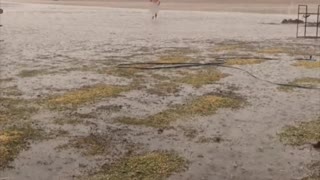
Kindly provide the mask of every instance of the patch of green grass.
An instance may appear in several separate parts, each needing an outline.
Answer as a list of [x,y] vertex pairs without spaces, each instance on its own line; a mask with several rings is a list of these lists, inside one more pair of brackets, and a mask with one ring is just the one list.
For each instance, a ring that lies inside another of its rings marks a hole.
[[309,69],[313,69],[320,68],[320,61],[299,61],[295,63],[292,65],[299,67],[303,67]]
[[14,78],[6,78],[4,79],[0,79],[0,84],[3,83],[10,82],[14,80]]
[[120,105],[121,106],[117,105],[107,105],[105,106],[101,106],[97,107],[97,111],[107,112],[109,113],[120,112],[123,107]]
[[70,135],[69,131],[61,129],[57,129],[59,130],[54,131],[50,134],[52,138],[53,137],[55,138],[58,137],[64,137]]
[[[38,110],[31,102],[22,99],[4,98],[0,97],[0,123],[3,122],[11,123],[12,122],[19,120],[25,120],[29,118],[30,118],[30,116]],[[0,128],[1,130],[1,126]]]
[[159,59],[155,62],[158,63],[185,63],[189,62],[193,59],[189,57],[182,54],[170,54],[172,55],[168,55],[160,56]]
[[108,153],[111,147],[111,141],[110,137],[98,134],[90,134],[89,136],[81,137],[76,138],[70,141],[64,148],[72,147],[70,148],[78,149],[82,151],[83,155],[89,156],[102,155]]
[[189,139],[194,139],[199,133],[197,129],[190,127],[183,127],[182,125],[181,129],[183,130],[184,137],[185,136]]
[[9,87],[0,89],[1,93],[5,96],[22,96],[23,94],[23,93],[20,89],[19,90],[17,86],[13,86]]
[[8,98],[0,97],[0,169],[7,167],[11,161],[13,161],[16,156],[24,149],[28,148],[28,141],[39,137],[39,131],[31,127],[28,123],[31,116],[33,114],[38,110],[34,104],[29,101],[21,99]]
[[320,140],[320,116],[318,119],[313,121],[300,123],[296,126],[286,126],[283,130],[279,135],[281,141],[282,143],[294,146],[299,146],[307,144],[318,143]]
[[[296,79],[293,81],[287,84],[291,85],[295,85],[307,87],[314,88],[320,86],[320,78],[314,78],[307,77],[303,78],[300,78]],[[289,92],[293,91],[294,87],[290,86],[280,86],[278,89],[282,91]]]
[[83,122],[83,120],[81,119],[76,118],[72,117],[67,117],[63,118],[59,118],[54,120],[54,123],[59,125],[63,125],[67,124],[72,125],[82,124]]
[[237,108],[241,106],[243,102],[243,100],[239,98],[229,97],[225,97],[213,95],[205,95],[185,104],[181,105],[177,105],[172,108],[148,117],[140,119],[136,118],[124,117],[118,119],[118,121],[125,124],[136,125],[141,125],[159,128],[160,127],[166,127],[170,125],[170,123],[179,119],[188,117],[197,116],[205,116],[215,114],[218,109],[223,108]]
[[163,53],[162,51],[162,54],[177,55],[186,55],[195,54],[199,53],[199,51],[195,49],[187,48],[175,48],[167,50],[166,49]]
[[258,59],[230,59],[232,60],[227,60],[226,63],[226,65],[246,65],[259,64],[264,62],[266,60]]
[[0,169],[2,169],[8,166],[10,162],[14,160],[17,155],[23,150],[28,148],[28,141],[35,138],[39,136],[39,132],[36,130],[28,126],[24,126],[23,128],[19,128],[15,127],[0,131]]
[[57,108],[62,107],[77,107],[84,104],[88,103],[92,103],[96,101],[104,98],[115,97],[119,95],[121,93],[130,90],[128,87],[119,86],[107,85],[95,85],[97,86],[88,87],[76,90],[66,93],[63,95],[59,96],[49,99],[48,103],[50,107]]
[[171,77],[169,77],[165,75],[163,75],[152,73],[151,76],[152,78],[160,81],[164,81],[169,79]]
[[217,52],[224,51],[231,51],[240,49],[243,47],[239,44],[219,44],[221,45],[217,45],[216,48],[215,46],[213,50]]
[[270,48],[265,48],[261,50],[258,51],[258,53],[267,54],[281,54],[292,53],[293,50],[287,49],[289,48],[281,47],[268,47]]
[[128,78],[130,79],[136,77],[140,77],[139,73],[143,72],[139,69],[135,68],[112,68],[114,69],[110,69],[103,71],[107,74],[115,76]]
[[164,180],[175,172],[183,171],[187,163],[187,161],[173,153],[159,152],[153,152],[142,155],[134,156],[123,159],[108,168],[102,171],[90,179],[93,180]]
[[151,94],[155,94],[159,96],[167,96],[173,94],[178,93],[180,89],[180,86],[177,84],[173,82],[164,82],[162,83],[157,84],[152,88],[147,90],[147,92]]
[[274,55],[279,54],[285,54],[293,56],[296,55],[309,55],[313,53],[309,53],[311,52],[301,47],[291,47],[283,46],[279,45],[281,46],[266,47],[258,50],[257,53],[266,54]]
[[310,86],[316,85],[314,84],[319,85],[320,83],[320,78],[313,78],[308,77],[304,78],[297,79],[293,82],[296,84]]
[[23,70],[17,75],[20,77],[25,78],[29,77],[33,77],[41,75],[51,74],[47,71],[49,70],[43,69],[41,70]]
[[177,80],[177,82],[183,83],[191,85],[196,88],[200,88],[201,86],[214,83],[228,76],[227,74],[222,73],[219,71],[215,69],[204,69],[199,70],[194,73],[189,73],[180,79]]
[[75,113],[67,113],[69,114],[65,114],[63,117],[57,118],[54,121],[54,123],[60,125],[64,125],[66,124],[71,125],[86,124],[84,120],[87,119],[94,119],[97,117],[92,113],[85,114]]

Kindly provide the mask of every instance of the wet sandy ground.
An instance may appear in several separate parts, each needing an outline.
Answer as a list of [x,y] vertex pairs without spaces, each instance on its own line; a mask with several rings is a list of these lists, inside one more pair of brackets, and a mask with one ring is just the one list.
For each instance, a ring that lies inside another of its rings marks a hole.
[[[258,80],[239,70],[221,67],[217,69],[230,75],[216,83],[196,88],[184,84],[178,93],[167,96],[160,96],[149,93],[142,87],[123,93],[119,96],[83,106],[75,111],[81,114],[93,114],[93,117],[85,118],[87,123],[59,125],[53,121],[60,117],[71,118],[64,112],[51,110],[44,107],[32,117],[32,123],[47,133],[66,131],[68,135],[62,135],[31,143],[29,149],[23,150],[12,163],[12,167],[0,171],[0,178],[21,180],[68,179],[84,176],[123,155],[128,142],[138,144],[139,148],[149,151],[162,150],[172,150],[189,161],[188,167],[185,171],[174,174],[168,179],[191,179],[218,180],[222,179],[251,180],[282,180],[301,179],[309,173],[306,167],[312,160],[320,160],[319,153],[309,146],[297,148],[283,145],[277,135],[284,126],[314,119],[320,116],[320,91],[316,89],[296,89],[292,92],[280,91],[277,85]],[[287,48],[291,53],[302,49],[309,54],[314,54],[316,61],[320,61],[319,49],[320,41],[294,39],[296,27],[292,25],[271,25],[267,23],[279,23],[285,18],[295,18],[287,15],[271,15],[236,13],[162,11],[157,21],[151,21],[149,12],[144,10],[67,6],[5,3],[6,12],[1,18],[0,50],[1,96],[16,97],[35,101],[87,86],[99,84],[118,85],[127,85],[133,82],[132,77],[122,77],[100,73],[105,68],[112,68],[121,63],[143,62],[156,61],[160,55],[182,51],[199,63],[215,61],[214,57],[239,56],[256,56],[274,59],[260,64],[240,66],[262,79],[280,83],[288,83],[297,78],[306,77],[320,78],[320,70],[293,66],[298,60],[307,58],[307,54],[269,53],[259,53],[260,49]],[[181,104],[190,98],[221,91],[236,93],[247,100],[247,105],[239,109],[221,109],[214,115],[193,117],[171,123],[169,128],[161,129],[141,126],[125,125],[114,121],[116,117],[127,116],[139,117],[157,113],[169,108],[174,104]],[[105,134],[113,138],[108,145],[113,147],[112,152],[104,156],[83,156],[78,149],[62,149],[57,148],[80,136],[86,136],[90,134]],[[166,75],[175,74],[177,70],[140,71],[144,78],[146,87],[154,85],[156,81],[148,76],[155,74]],[[198,142],[200,137],[221,137],[224,141],[203,143]],[[23,76],[22,71],[38,70],[35,75]],[[187,129],[192,130],[195,134],[191,136],[186,135]],[[239,50],[233,45],[243,47]],[[182,68],[183,73],[190,70]],[[10,90],[18,92],[10,94]]]

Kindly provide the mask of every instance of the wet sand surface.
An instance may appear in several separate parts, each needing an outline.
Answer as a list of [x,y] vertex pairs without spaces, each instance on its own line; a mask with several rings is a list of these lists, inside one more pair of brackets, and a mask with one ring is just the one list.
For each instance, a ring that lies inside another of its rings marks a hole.
[[[1,17],[0,40],[0,89],[1,97],[26,100],[39,108],[29,119],[5,122],[0,131],[4,131],[6,127],[27,123],[41,130],[45,137],[40,140],[30,140],[27,148],[19,153],[9,166],[0,171],[0,179],[33,180],[47,180],[85,178],[99,171],[105,165],[109,165],[130,154],[158,151],[173,151],[188,161],[186,169],[172,174],[168,179],[202,180],[286,180],[301,179],[309,175],[308,163],[320,160],[319,152],[309,144],[297,147],[285,145],[278,139],[285,126],[317,119],[320,115],[320,87],[318,83],[310,89],[296,88],[283,91],[278,85],[269,82],[286,84],[300,78],[320,78],[320,68],[307,68],[293,65],[312,54],[316,65],[320,60],[320,40],[295,39],[296,25],[279,25],[284,18],[296,18],[291,15],[213,12],[161,11],[158,21],[152,21],[148,10],[111,8],[11,3],[3,3],[6,11]],[[245,104],[239,108],[219,108],[213,115],[189,115],[178,119],[163,127],[156,127],[121,123],[115,120],[122,116],[138,118],[153,115],[179,105],[183,106],[193,99],[209,94],[235,94],[245,100]],[[188,59],[194,63],[208,63],[228,61],[235,58],[264,60],[260,63],[241,65],[234,64],[227,67],[198,67],[146,70],[139,69],[136,74],[119,75],[117,65],[125,63],[135,63],[156,62],[164,56]],[[58,110],[47,106],[46,101],[84,88],[102,85],[130,87],[118,95],[83,104],[71,109],[62,107]],[[198,86],[172,79],[208,68],[228,75],[219,81]],[[108,147],[108,152],[96,155],[84,156],[82,151],[90,146],[67,148],[65,145],[87,136],[102,137],[102,145]],[[148,91],[164,82],[175,83],[180,87],[177,92],[162,95]],[[64,122],[74,118],[80,119],[78,123]],[[258,79],[251,76],[246,72],[254,74]]]

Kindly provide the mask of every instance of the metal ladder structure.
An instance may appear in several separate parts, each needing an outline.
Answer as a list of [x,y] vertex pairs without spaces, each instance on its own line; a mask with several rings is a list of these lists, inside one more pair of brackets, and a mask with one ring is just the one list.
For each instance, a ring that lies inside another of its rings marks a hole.
[[[299,4],[298,9],[297,29],[296,36],[298,38],[310,38],[315,39],[320,38],[320,30],[319,32],[320,26],[320,5],[318,5],[317,12],[309,12],[308,7],[308,5],[300,5]],[[310,19],[314,18],[315,22],[310,22]],[[302,22],[303,20],[303,24]]]

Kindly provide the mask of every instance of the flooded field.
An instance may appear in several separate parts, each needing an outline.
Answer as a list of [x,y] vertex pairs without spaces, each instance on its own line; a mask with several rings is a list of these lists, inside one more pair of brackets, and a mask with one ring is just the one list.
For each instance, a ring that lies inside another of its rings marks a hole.
[[81,179],[108,180],[136,179],[205,180],[316,180],[320,178],[320,156],[319,152],[320,136],[320,40],[295,39],[296,25],[280,25],[284,18],[296,18],[289,15],[211,12],[161,11],[158,21],[152,21],[148,10],[90,7],[4,3],[5,13],[1,16],[0,39],[0,179],[31,180]]

